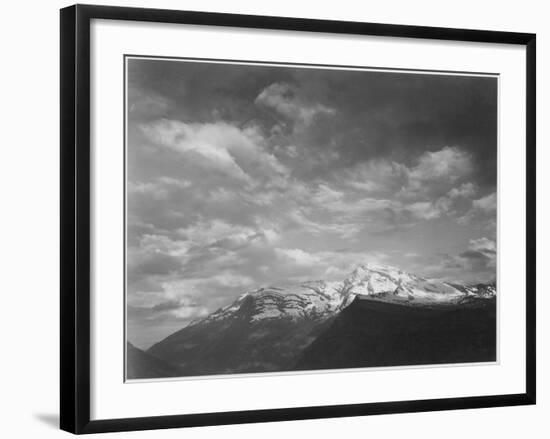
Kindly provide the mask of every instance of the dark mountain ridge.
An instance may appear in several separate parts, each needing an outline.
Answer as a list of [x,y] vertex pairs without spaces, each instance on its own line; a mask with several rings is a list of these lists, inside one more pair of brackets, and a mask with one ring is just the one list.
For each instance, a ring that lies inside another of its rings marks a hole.
[[324,332],[301,353],[294,366],[296,370],[349,368],[482,362],[496,361],[496,299],[469,298],[458,304],[442,305],[427,307],[409,306],[359,297],[336,317],[328,329]]

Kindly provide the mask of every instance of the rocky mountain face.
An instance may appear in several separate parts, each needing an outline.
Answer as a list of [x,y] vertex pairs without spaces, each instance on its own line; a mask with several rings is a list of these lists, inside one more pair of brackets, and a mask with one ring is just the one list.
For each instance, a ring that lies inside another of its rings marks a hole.
[[[368,345],[343,343],[354,336],[363,341],[367,335],[391,326],[395,316],[408,316],[409,327],[397,325],[401,330],[410,332],[416,327],[426,327],[419,341],[428,342],[424,334],[442,330],[433,318],[452,310],[461,310],[465,315],[456,317],[460,321],[475,309],[494,307],[496,288],[494,284],[464,285],[423,278],[392,267],[373,264],[365,264],[357,267],[347,278],[340,282],[314,281],[291,287],[276,287],[262,288],[242,294],[232,304],[188,325],[150,348],[146,353],[177,369],[182,376],[243,373],[325,368],[330,357],[337,355],[339,367],[360,367],[352,364],[385,364],[385,360],[373,359],[381,348]],[[407,355],[414,364],[421,364],[409,354],[403,354],[403,359],[393,364],[390,355],[388,365],[407,364]],[[346,330],[333,332],[351,317],[355,323]],[[478,361],[476,352],[463,355],[465,361]],[[399,345],[386,340],[389,350],[400,350]],[[349,347],[338,356],[339,351],[333,344]],[[371,358],[368,362],[352,360],[358,356]],[[491,326],[491,320],[482,316],[478,320]],[[425,357],[432,363],[447,361],[433,361],[434,353]],[[485,337],[481,344],[490,344],[490,338]],[[459,346],[455,346],[455,351],[466,351]],[[379,315],[379,306],[386,310]],[[476,332],[476,324],[469,327]],[[370,328],[376,321],[376,330]],[[405,334],[405,341],[411,337]],[[462,343],[469,343],[465,337]]]

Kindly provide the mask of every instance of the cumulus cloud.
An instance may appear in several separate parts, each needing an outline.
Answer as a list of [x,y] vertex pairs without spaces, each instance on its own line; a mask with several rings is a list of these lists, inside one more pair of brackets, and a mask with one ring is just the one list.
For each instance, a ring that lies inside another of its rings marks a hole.
[[496,249],[496,243],[488,238],[482,237],[482,238],[470,240],[470,242],[467,250],[458,255],[457,260],[460,261],[464,269],[479,272],[489,272],[489,274],[495,276],[496,258],[497,254]]
[[497,200],[496,191],[487,195],[472,201],[470,209],[458,218],[458,222],[464,225],[468,225],[476,222],[482,224],[487,229],[496,230],[496,220]]
[[174,103],[170,98],[161,94],[151,91],[145,91],[135,87],[129,87],[128,92],[128,99],[130,103],[128,111],[132,118],[145,119],[149,119],[163,116]]
[[465,249],[457,253],[445,253],[440,255],[437,261],[432,261],[432,265],[426,264],[426,257],[421,260],[421,270],[428,275],[432,276],[436,276],[446,280],[455,281],[460,281],[474,283],[495,281],[496,277],[497,250],[495,241],[485,237],[474,239],[470,239]]
[[473,201],[473,205],[474,209],[478,209],[482,211],[488,212],[495,211],[497,207],[497,200],[496,193],[492,193],[488,195],[479,199]]
[[416,217],[422,219],[428,220],[438,218],[440,217],[444,209],[440,209],[437,205],[431,202],[426,201],[424,202],[416,202],[411,204],[407,206],[407,210],[408,210]]
[[194,304],[186,304],[180,300],[169,300],[161,302],[160,302],[156,304],[151,309],[155,312],[161,312],[177,310],[182,307],[184,306],[191,307],[191,308],[195,306]]
[[337,214],[342,218],[356,222],[361,219],[362,223],[386,222],[391,217],[393,223],[403,225],[410,224],[416,220],[434,220],[443,217],[460,217],[471,207],[477,188],[475,184],[465,180],[471,175],[471,165],[469,156],[462,153],[460,149],[445,147],[438,151],[424,155],[411,166],[393,161],[374,159],[360,164],[336,174],[332,183],[319,185],[309,198],[318,207]]
[[469,174],[472,170],[471,156],[464,151],[456,147],[449,147],[447,146],[437,151],[427,151],[421,155],[416,166],[412,168],[409,175],[412,180],[416,182],[439,180],[443,178],[452,184],[465,175]]
[[290,261],[291,263],[296,264],[302,266],[314,266],[320,262],[319,258],[301,249],[295,248],[286,249],[276,248],[275,251],[278,257],[284,260]]
[[367,193],[394,193],[407,185],[410,170],[403,164],[383,159],[372,159],[358,164],[345,170],[341,176],[343,184],[352,188],[363,191]]
[[485,237],[477,239],[473,239],[469,241],[469,245],[467,251],[460,254],[461,257],[479,259],[484,259],[490,264],[494,264],[496,257],[496,242]]
[[253,182],[252,177],[264,179],[286,174],[287,170],[274,156],[266,150],[261,133],[255,127],[240,128],[224,122],[212,123],[185,123],[180,121],[163,119],[149,124],[142,125],[142,129],[151,141],[163,147],[169,148],[182,154],[196,166],[202,167],[211,172],[215,171],[220,172],[229,177],[246,182]]
[[470,198],[474,196],[476,192],[476,188],[474,184],[470,182],[466,182],[459,186],[451,189],[447,194],[449,198],[454,199],[462,197],[466,198]]
[[200,220],[194,224],[177,230],[176,234],[191,245],[201,247],[225,243],[229,245],[237,245],[246,241],[257,233],[255,230],[249,227],[231,224],[219,219],[214,219],[210,221]]
[[444,215],[452,217],[456,217],[466,208],[472,204],[471,198],[475,195],[476,189],[474,184],[468,182],[456,187],[451,188],[446,194],[441,196],[433,201],[427,201],[415,202],[405,206],[410,211],[418,218],[427,220],[440,218]]
[[331,234],[339,236],[343,239],[352,239],[362,228],[362,224],[360,224],[353,222],[353,218],[349,219],[338,217],[330,217],[329,220],[319,221],[312,219],[301,209],[297,208],[288,212],[283,219],[284,222],[288,222],[291,226],[291,227],[296,226],[301,229],[304,233],[311,234],[317,237],[326,234]]
[[400,195],[405,198],[412,198],[421,196],[428,197],[432,197],[438,194],[438,192],[451,190],[456,184],[462,181],[471,174],[473,167],[470,154],[457,147],[449,147],[448,146],[436,151],[428,151],[422,154],[418,160],[417,164],[407,170],[408,180],[408,184],[402,190]]
[[166,200],[171,192],[189,188],[192,184],[189,180],[183,179],[179,179],[168,177],[160,177],[153,181],[143,182],[128,182],[127,188],[128,193],[134,195],[148,195],[157,200]]
[[402,199],[427,198],[449,191],[449,196],[471,196],[475,191],[475,184],[465,181],[471,173],[473,167],[471,155],[458,147],[450,147],[446,146],[439,150],[425,152],[410,165],[385,159],[375,159],[360,163],[342,173],[342,183],[353,188],[362,190],[368,193],[389,193]]
[[263,89],[254,101],[258,104],[272,109],[289,120],[297,120],[305,124],[310,124],[315,117],[319,115],[331,115],[335,113],[335,110],[319,103],[311,103],[307,102],[300,96],[298,88],[288,83],[274,83]]

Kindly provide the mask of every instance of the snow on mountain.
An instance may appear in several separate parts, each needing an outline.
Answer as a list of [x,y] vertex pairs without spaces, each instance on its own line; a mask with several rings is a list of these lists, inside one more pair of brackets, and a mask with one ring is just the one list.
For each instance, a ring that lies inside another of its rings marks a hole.
[[369,263],[357,266],[348,278],[340,282],[312,281],[289,287],[265,287],[242,294],[235,302],[211,314],[206,318],[194,321],[189,326],[214,322],[227,319],[243,313],[245,308],[251,322],[256,322],[268,319],[290,319],[295,321],[300,319],[323,320],[334,315],[354,301],[357,296],[364,299],[377,300],[413,306],[441,305],[458,303],[468,298],[492,298],[497,292],[494,284],[465,285],[424,278],[390,266]]
[[496,283],[490,283],[488,284],[466,285],[451,284],[456,288],[464,292],[469,297],[487,298],[491,298],[496,296]]
[[465,286],[460,287],[446,282],[420,277],[393,267],[376,264],[365,264],[359,266],[354,270],[349,278],[344,281],[352,290],[356,294],[382,300],[406,303],[412,305],[420,305],[454,303],[465,297],[469,293],[475,294],[473,289],[469,289]]
[[342,284],[338,282],[313,281],[290,287],[272,287],[260,288],[241,295],[237,300],[228,306],[220,309],[204,319],[190,323],[192,324],[203,323],[221,320],[232,316],[241,309],[246,300],[252,309],[251,316],[251,321],[274,318],[287,318],[295,320],[304,318],[315,319],[321,319],[334,314],[345,303],[346,294],[341,291]]

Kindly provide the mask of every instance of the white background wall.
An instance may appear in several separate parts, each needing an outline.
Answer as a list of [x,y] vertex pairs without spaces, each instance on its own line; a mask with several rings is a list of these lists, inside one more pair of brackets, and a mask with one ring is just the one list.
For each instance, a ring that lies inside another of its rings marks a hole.
[[[50,438],[67,435],[57,430],[58,408],[58,250],[59,171],[58,158],[58,63],[58,10],[70,2],[29,0],[3,3],[1,16],[0,110],[1,114],[0,213],[0,434],[4,437]],[[543,174],[550,166],[550,153],[542,148],[548,141],[548,130],[544,123],[549,118],[550,88],[547,80],[550,76],[550,14],[543,1],[525,0],[521,2],[466,0],[451,2],[423,0],[388,0],[381,2],[342,0],[327,2],[299,0],[280,0],[269,2],[249,0],[203,0],[111,1],[105,0],[98,3],[104,4],[288,16],[528,32],[537,32],[538,56],[538,294],[539,402],[537,406],[323,420],[117,434],[108,437],[168,438],[173,437],[199,438],[232,437],[247,438],[314,437],[455,438],[492,436],[541,438],[550,436],[550,380],[545,377],[549,348],[548,302],[544,296],[550,285],[545,274],[550,268],[550,234],[543,224],[550,219],[550,173]]]

